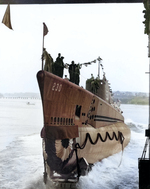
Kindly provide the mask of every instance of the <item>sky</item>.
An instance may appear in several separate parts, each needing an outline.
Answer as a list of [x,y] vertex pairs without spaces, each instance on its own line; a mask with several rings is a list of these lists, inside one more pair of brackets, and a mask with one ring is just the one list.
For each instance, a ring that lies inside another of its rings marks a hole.
[[[43,21],[47,25],[49,32],[44,38],[44,47],[49,52],[55,61],[59,52],[64,57],[64,63],[70,64],[73,59],[77,63],[83,63],[92,61],[96,59],[100,56],[102,59],[101,63],[103,63],[104,71],[113,91],[149,92],[149,75],[144,73],[149,71],[148,44],[148,36],[144,34],[144,14],[141,12],[145,9],[142,3],[123,4],[112,3],[114,4],[62,4],[40,5],[10,5],[11,18],[11,22],[13,30],[11,30],[2,23],[0,21],[0,93],[31,92],[39,92],[36,76],[37,72],[41,69],[41,60],[43,37]],[[90,78],[92,73],[96,78],[98,73],[98,62],[87,67],[82,66],[80,80],[80,86],[86,87],[85,86],[86,79]],[[0,19],[2,21],[7,5],[0,5]],[[66,68],[63,73],[69,77],[68,71]]]

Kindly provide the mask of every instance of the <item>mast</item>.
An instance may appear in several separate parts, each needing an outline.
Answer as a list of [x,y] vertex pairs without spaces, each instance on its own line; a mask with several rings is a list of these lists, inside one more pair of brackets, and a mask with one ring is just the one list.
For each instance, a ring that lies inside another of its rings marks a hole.
[[98,62],[98,76],[100,79],[100,63],[102,59],[101,60],[100,56],[97,58]]

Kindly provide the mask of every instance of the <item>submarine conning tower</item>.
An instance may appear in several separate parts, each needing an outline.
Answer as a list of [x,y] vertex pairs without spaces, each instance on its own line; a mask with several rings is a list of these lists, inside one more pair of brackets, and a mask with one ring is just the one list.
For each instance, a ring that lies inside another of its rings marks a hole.
[[86,90],[90,91],[91,92],[96,95],[110,104],[113,104],[113,102],[112,95],[113,97],[112,91],[108,82],[108,81],[104,75],[103,78],[104,79],[100,79],[99,77],[94,78],[92,74],[91,73],[91,78],[86,80]]

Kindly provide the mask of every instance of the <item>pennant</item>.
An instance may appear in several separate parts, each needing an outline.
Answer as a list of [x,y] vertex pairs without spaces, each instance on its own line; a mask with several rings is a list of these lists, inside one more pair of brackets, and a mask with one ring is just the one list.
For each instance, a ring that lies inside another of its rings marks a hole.
[[4,15],[2,22],[4,24],[9,28],[12,29],[11,21],[10,16],[10,5],[8,4],[7,8]]
[[43,23],[43,34],[44,36],[47,35],[48,31],[48,29],[45,23]]

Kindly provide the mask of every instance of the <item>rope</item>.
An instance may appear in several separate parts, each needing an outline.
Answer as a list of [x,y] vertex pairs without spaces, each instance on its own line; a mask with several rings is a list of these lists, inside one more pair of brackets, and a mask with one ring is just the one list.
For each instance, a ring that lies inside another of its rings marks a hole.
[[[109,138],[109,140],[113,140],[115,137],[116,141],[119,141],[120,139],[120,143],[122,146],[122,155],[123,157],[123,143],[125,138],[124,137],[122,133],[123,132],[118,131],[118,138],[115,132],[113,132],[112,138],[108,132],[106,132],[106,135],[104,139],[102,137],[100,133],[97,133],[97,137],[94,143],[89,133],[86,133],[86,137],[84,142],[80,147],[80,144],[78,143],[75,144],[75,149],[77,164],[77,166],[78,180],[81,174],[80,169],[78,163],[79,162],[78,157],[77,150],[78,148],[82,150],[84,149],[88,140],[89,138],[89,140],[92,145],[96,145],[99,139],[103,142],[106,142],[107,138]],[[118,167],[119,167],[122,161],[122,157],[121,156],[121,160],[120,163]]]
[[89,138],[90,143],[93,145],[97,144],[99,138],[102,142],[106,142],[107,138],[110,138],[108,139],[113,140],[115,137],[116,141],[119,141],[119,139],[122,146],[122,151],[123,149],[123,143],[125,138],[124,138],[123,134],[119,131],[118,132],[118,137],[117,137],[115,132],[113,132],[112,138],[108,132],[106,132],[106,135],[104,139],[102,137],[100,133],[97,133],[97,137],[95,141],[93,142],[91,137],[89,133],[86,133],[86,137],[84,142],[80,147],[80,144],[78,143],[75,144],[75,148],[84,149]]
[[[79,160],[78,156],[77,149],[84,149],[86,145],[88,140],[89,140],[92,145],[96,145],[99,139],[103,142],[106,142],[107,139],[111,140],[116,139],[116,141],[120,141],[120,142],[122,146],[122,153],[123,151],[123,143],[125,138],[124,138],[123,134],[119,131],[118,132],[118,137],[114,131],[111,138],[110,134],[107,132],[106,131],[106,135],[104,139],[102,137],[100,133],[97,133],[97,137],[95,141],[93,141],[89,133],[86,133],[86,137],[84,142],[80,147],[80,144],[78,143],[75,144],[75,149],[74,149],[76,156],[77,169],[78,179],[79,180],[80,175],[81,177],[81,172],[79,164]],[[47,182],[47,175],[46,166],[46,162],[45,157],[44,160],[44,173],[43,177],[45,185]],[[43,139],[43,143],[45,142]],[[45,147],[44,145],[43,147]],[[44,157],[44,155],[42,156]],[[45,151],[45,148],[44,149]],[[120,163],[121,165],[121,162]]]

